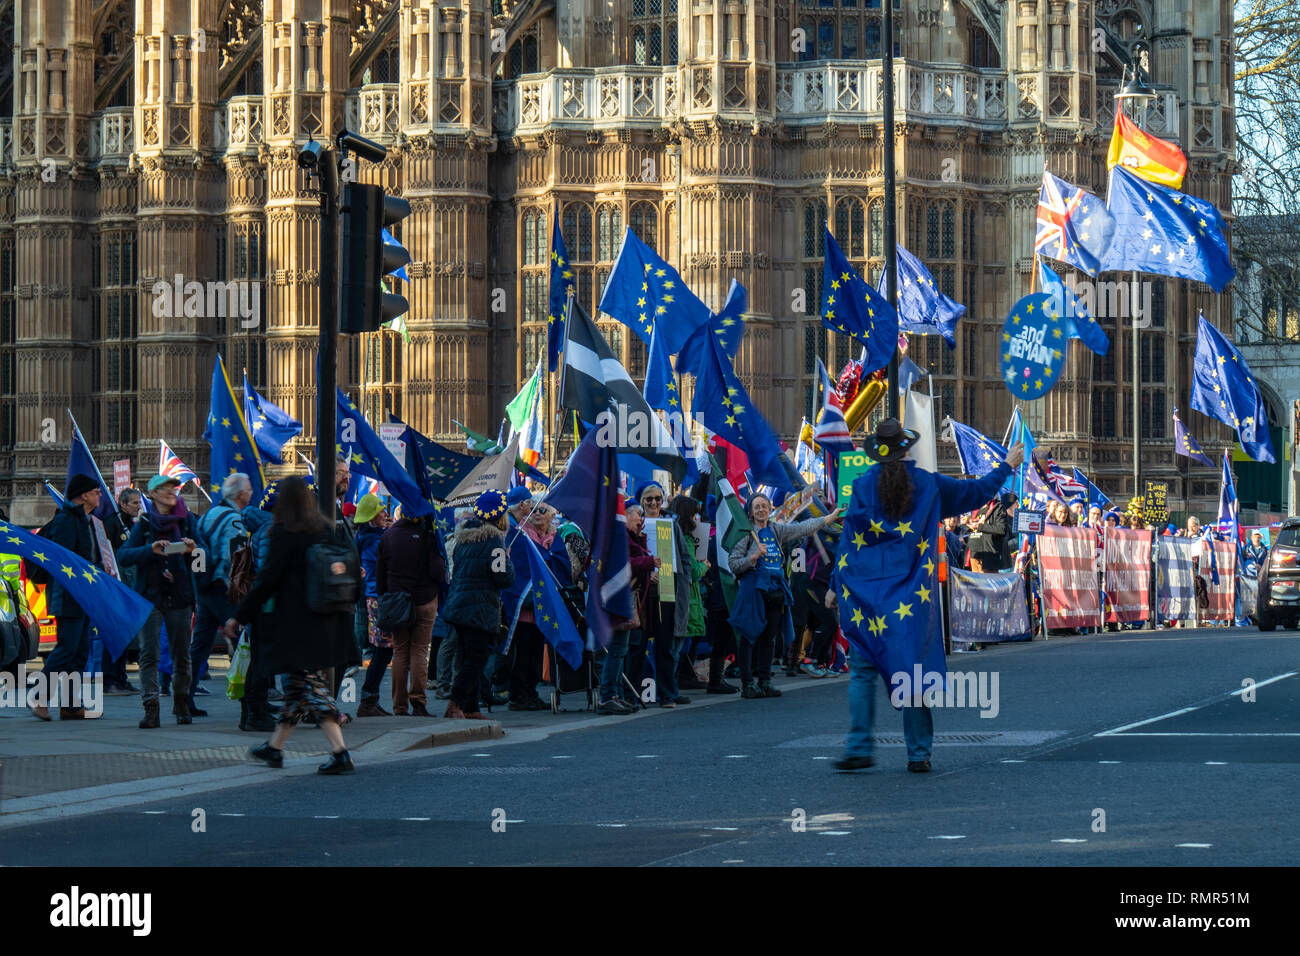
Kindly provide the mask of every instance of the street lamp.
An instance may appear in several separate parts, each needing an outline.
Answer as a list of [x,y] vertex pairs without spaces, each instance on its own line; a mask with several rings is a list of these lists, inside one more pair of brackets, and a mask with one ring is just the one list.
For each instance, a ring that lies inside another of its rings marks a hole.
[[[1138,274],[1136,270],[1132,272],[1130,289],[1129,310],[1132,323],[1132,377],[1133,381],[1132,410],[1133,429],[1132,440],[1134,488],[1133,494],[1135,498],[1141,494],[1140,433],[1140,385],[1138,304]],[[1134,103],[1134,112],[1140,111],[1140,118],[1134,115],[1134,120],[1140,126],[1148,104],[1158,96],[1142,79],[1140,66],[1135,58],[1131,77],[1125,70],[1125,81],[1119,93],[1115,95],[1116,111],[1122,111],[1125,101]],[[1136,45],[1135,54],[1140,52]]]

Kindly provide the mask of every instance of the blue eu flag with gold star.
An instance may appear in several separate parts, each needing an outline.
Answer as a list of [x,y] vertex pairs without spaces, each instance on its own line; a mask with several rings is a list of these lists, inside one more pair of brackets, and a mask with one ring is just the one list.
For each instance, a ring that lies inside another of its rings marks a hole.
[[519,538],[525,542],[531,579],[520,600],[520,608],[530,597],[533,605],[535,626],[560,657],[573,669],[580,669],[585,644],[559,591],[558,584],[535,543],[527,535],[519,534]]
[[1234,428],[1244,451],[1257,461],[1275,462],[1266,407],[1262,396],[1244,359],[1232,343],[1200,314],[1196,351],[1194,356],[1191,407]]
[[1205,455],[1198,442],[1188,431],[1178,415],[1178,409],[1174,408],[1173,415],[1175,452],[1208,467],[1215,467],[1214,463]]
[[656,327],[663,337],[663,345],[668,355],[676,355],[694,332],[710,320],[711,311],[688,287],[676,270],[640,239],[628,228],[621,248],[602,295],[599,309],[631,328],[646,344],[650,345],[651,333]]
[[560,227],[559,213],[557,208],[553,227],[548,316],[548,371],[556,371],[561,347],[563,342],[568,298],[571,293],[576,294],[575,271],[570,262]]
[[956,445],[963,474],[982,476],[988,473],[1006,458],[1007,449],[988,438],[974,428],[950,419],[953,439]]
[[825,259],[821,308],[824,327],[852,337],[866,346],[863,364],[863,376],[867,375],[887,365],[897,349],[899,330],[898,314],[885,297],[863,280],[836,242],[827,225],[825,229]]
[[283,445],[304,430],[302,424],[256,391],[245,373],[244,380],[244,407],[247,423],[252,430],[254,440],[260,452],[266,459],[278,462],[282,456]]
[[119,659],[154,609],[151,603],[102,569],[58,544],[6,522],[0,522],[0,551],[17,555],[25,561],[42,567],[52,580],[62,586],[85,612],[113,660]]
[[265,487],[261,458],[251,432],[243,414],[242,403],[237,400],[225,372],[222,359],[219,353],[215,358],[210,395],[210,411],[203,437],[211,446],[209,490],[218,493],[223,480],[230,474],[243,473],[248,475],[252,486],[253,500],[259,500]]
[[432,504],[422,496],[420,488],[407,472],[403,463],[399,463],[370,426],[354,402],[339,387],[337,396],[336,450],[348,457],[350,472],[382,482],[390,495],[402,504],[404,516],[412,518],[435,513]]

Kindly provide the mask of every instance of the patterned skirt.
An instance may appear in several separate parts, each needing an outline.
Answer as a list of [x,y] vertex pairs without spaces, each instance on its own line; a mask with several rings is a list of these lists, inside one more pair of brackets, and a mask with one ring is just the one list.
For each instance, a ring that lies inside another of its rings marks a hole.
[[368,636],[369,643],[374,646],[392,648],[392,636],[389,632],[381,631],[377,623],[378,607],[378,597],[366,597]]
[[340,713],[332,693],[332,686],[322,671],[299,671],[285,674],[284,700],[277,722],[295,725],[311,713],[319,721],[326,718],[340,720]]

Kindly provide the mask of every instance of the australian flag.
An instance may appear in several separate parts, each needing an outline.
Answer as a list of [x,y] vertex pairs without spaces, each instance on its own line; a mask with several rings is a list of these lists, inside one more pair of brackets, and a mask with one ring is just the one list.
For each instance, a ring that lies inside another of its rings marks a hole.
[[952,439],[956,445],[963,474],[981,477],[988,473],[1005,460],[1008,452],[1006,448],[985,436],[974,428],[949,418]]
[[676,354],[695,331],[709,321],[711,313],[707,306],[690,290],[675,269],[636,236],[629,227],[599,303],[599,309],[626,325],[649,346],[652,330],[658,329],[663,337],[663,346],[669,355]]
[[1214,463],[1206,456],[1195,438],[1188,432],[1186,427],[1179,417],[1177,408],[1173,412],[1175,452],[1208,467],[1214,467]]
[[246,421],[252,430],[255,443],[265,459],[277,462],[281,460],[283,444],[303,431],[302,424],[256,391],[245,373],[244,380],[244,406]]
[[1199,319],[1197,346],[1194,358],[1191,408],[1235,428],[1242,448],[1256,461],[1275,462],[1265,402],[1244,359],[1233,345],[1201,315]]
[[1112,168],[1108,205],[1115,222],[1114,238],[1102,267],[1108,270],[1132,270],[1196,280],[1206,283],[1218,294],[1236,275],[1230,256],[1223,218],[1212,203],[1137,177],[1120,166]]
[[886,366],[897,350],[899,330],[899,316],[887,299],[862,279],[845,255],[826,225],[825,230],[825,259],[821,308],[824,327],[851,336],[866,346],[863,367],[864,376]]
[[225,372],[221,356],[215,358],[210,394],[210,412],[203,437],[210,445],[210,491],[219,492],[222,481],[230,474],[241,473],[249,474],[254,500],[260,500],[266,484],[259,452],[243,414],[242,403],[237,401]]
[[1106,205],[1097,197],[1054,176],[1045,170],[1038,205],[1035,253],[1056,259],[1094,276],[1099,273],[1116,230],[1116,222]]
[[549,490],[545,500],[580,528],[589,543],[591,565],[589,569],[586,611],[589,647],[607,647],[616,624],[633,616],[628,538],[622,497],[619,487],[618,450],[597,440],[601,430],[595,427],[589,431],[570,458],[565,473]]
[[402,504],[404,515],[412,518],[435,513],[432,504],[424,498],[418,485],[407,472],[403,464],[399,463],[370,426],[356,405],[340,387],[337,391],[336,451],[348,456],[350,472],[384,483],[390,496]]
[[[967,309],[939,291],[931,274],[923,263],[900,244],[896,246],[899,284],[898,306],[899,328],[906,332],[942,335],[949,348],[955,348],[955,330],[959,319]],[[888,269],[882,272],[878,286],[883,295],[888,296]]]
[[575,272],[569,261],[560,226],[559,213],[557,208],[553,229],[548,316],[548,371],[556,371],[560,351],[563,341],[569,294],[576,294]]

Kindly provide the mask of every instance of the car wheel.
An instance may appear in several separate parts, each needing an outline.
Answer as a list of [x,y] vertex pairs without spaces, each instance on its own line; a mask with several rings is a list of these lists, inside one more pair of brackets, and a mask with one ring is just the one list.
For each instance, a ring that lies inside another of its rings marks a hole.
[[1256,620],[1258,627],[1261,632],[1270,632],[1274,630],[1277,623],[1269,611],[1265,608],[1258,611]]

